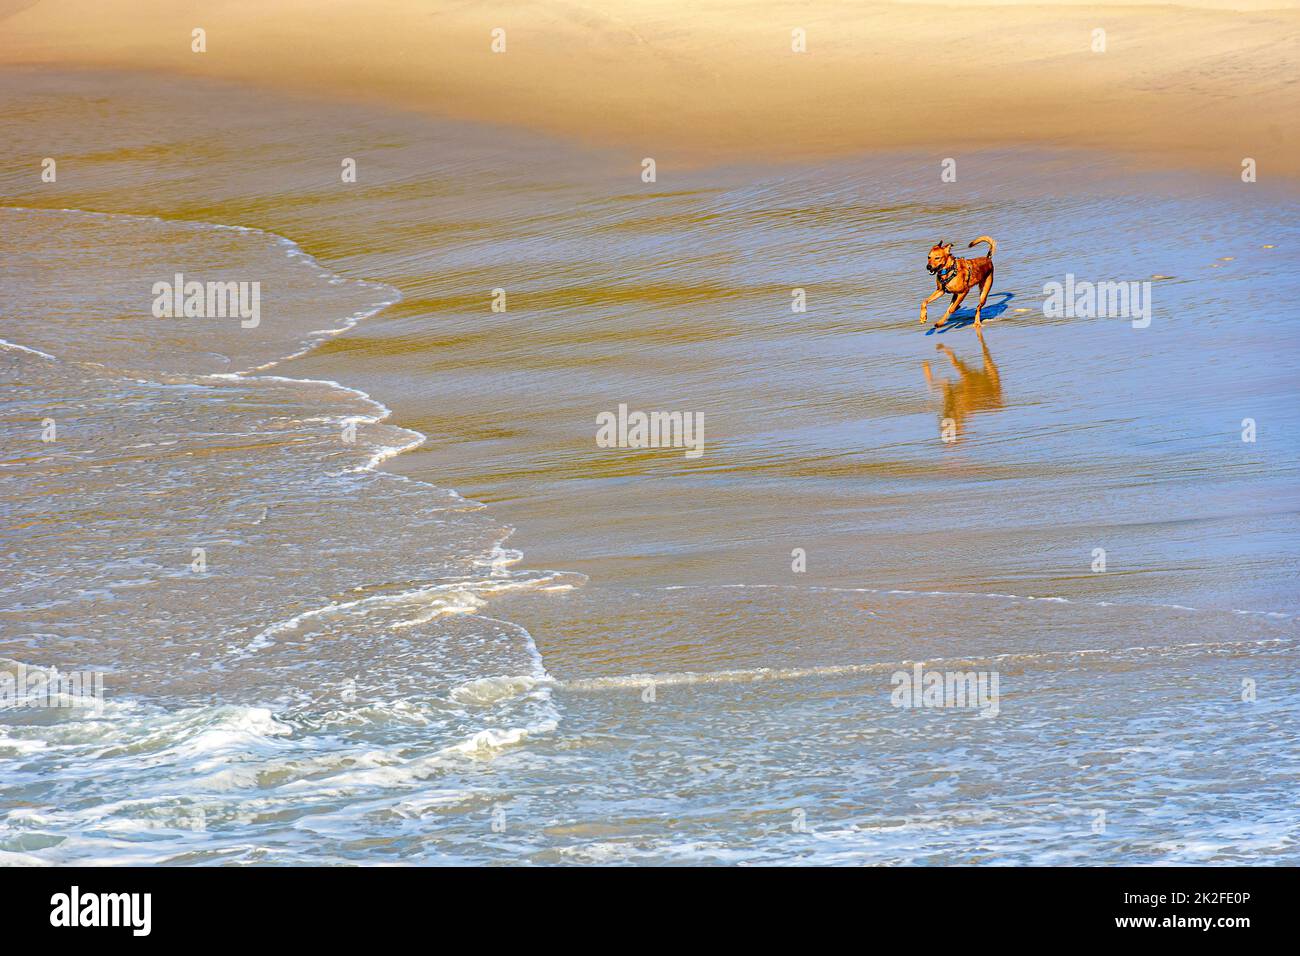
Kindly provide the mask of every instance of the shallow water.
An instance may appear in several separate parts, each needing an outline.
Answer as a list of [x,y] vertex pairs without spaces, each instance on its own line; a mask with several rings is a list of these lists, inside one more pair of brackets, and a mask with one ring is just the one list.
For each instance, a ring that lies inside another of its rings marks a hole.
[[[809,167],[679,170],[661,159],[659,184],[641,185],[638,161],[505,134],[183,84],[162,94],[144,79],[10,74],[0,115],[14,155],[45,155],[52,130],[63,144],[59,184],[6,172],[3,188],[4,539],[3,665],[104,671],[105,707],[0,709],[0,853],[13,862],[1296,862],[1296,347],[1283,331],[1294,296],[1295,202],[1286,193],[1136,171],[1097,156],[1010,152],[962,158],[958,184],[941,185],[929,157],[888,156]],[[928,245],[985,233],[1000,240],[984,342],[968,326],[927,334],[917,322]],[[263,322],[151,319],[149,287],[174,275],[262,282]],[[704,414],[705,454],[596,447],[596,415],[619,407]],[[1043,286],[1077,279],[1151,281],[1152,320],[1045,318]],[[996,716],[974,707],[893,707],[893,676],[926,670],[997,673]],[[359,156],[360,183],[337,184],[339,155]],[[791,312],[791,289],[806,289],[808,312]],[[507,312],[490,311],[493,288],[507,289]]]

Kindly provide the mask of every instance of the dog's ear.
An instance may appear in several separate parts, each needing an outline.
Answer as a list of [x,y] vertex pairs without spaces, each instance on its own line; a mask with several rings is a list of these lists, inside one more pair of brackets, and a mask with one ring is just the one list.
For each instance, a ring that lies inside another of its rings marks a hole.
[[941,240],[940,247],[946,251],[950,250],[952,246],[952,242],[942,242]]

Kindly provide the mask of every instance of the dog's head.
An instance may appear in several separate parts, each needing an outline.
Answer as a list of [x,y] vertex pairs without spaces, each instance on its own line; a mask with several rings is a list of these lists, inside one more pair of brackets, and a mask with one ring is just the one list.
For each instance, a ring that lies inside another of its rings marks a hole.
[[954,258],[951,252],[951,243],[941,241],[929,250],[926,269],[929,273],[933,274],[944,268]]

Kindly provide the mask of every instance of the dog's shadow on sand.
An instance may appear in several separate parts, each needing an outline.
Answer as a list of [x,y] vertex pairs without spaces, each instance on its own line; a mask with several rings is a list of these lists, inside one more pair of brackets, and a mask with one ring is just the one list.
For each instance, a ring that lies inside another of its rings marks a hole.
[[[926,331],[925,335],[941,334],[973,325],[974,319],[974,308],[958,310],[942,327],[932,326]],[[991,294],[982,311],[982,321],[986,322],[1003,314],[1016,294],[1011,292],[1000,292]],[[994,303],[994,299],[1000,300]]]

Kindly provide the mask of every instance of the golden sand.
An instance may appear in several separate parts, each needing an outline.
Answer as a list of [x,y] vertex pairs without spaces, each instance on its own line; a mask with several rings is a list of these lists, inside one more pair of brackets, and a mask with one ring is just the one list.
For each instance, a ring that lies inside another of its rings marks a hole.
[[[1130,151],[1156,164],[1194,165],[1236,177],[1246,156],[1257,160],[1260,177],[1300,171],[1293,109],[1295,65],[1300,59],[1300,13],[1294,1],[1259,10],[1265,0],[1185,5],[886,3],[839,0],[755,4],[731,0],[609,0],[605,2],[433,3],[416,0],[227,2],[63,0],[59,3],[0,0],[0,63],[122,68],[201,75],[343,99],[372,101],[446,117],[526,127],[574,139],[674,161],[768,159],[900,147],[934,148],[942,157],[973,147],[1064,145]],[[192,51],[193,29],[206,30],[206,53]],[[504,29],[505,53],[492,52],[495,28]],[[807,52],[793,52],[794,30],[804,30]],[[1105,52],[1094,51],[1098,29],[1105,31]]]

